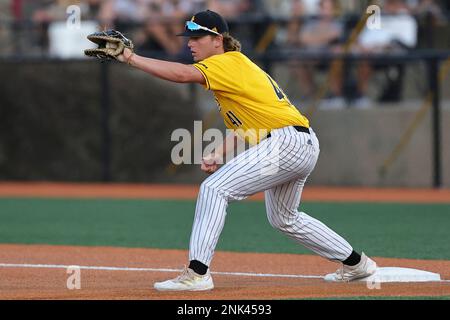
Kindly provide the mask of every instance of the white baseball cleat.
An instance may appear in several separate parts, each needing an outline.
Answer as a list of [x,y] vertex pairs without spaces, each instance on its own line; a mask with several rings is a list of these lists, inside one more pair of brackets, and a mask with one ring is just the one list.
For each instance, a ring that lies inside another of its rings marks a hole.
[[361,261],[357,265],[353,266],[342,265],[336,272],[331,274],[327,274],[324,278],[325,281],[343,282],[347,282],[358,279],[364,278],[372,275],[376,272],[377,268],[377,264],[371,259],[366,256],[363,251],[361,257]]
[[213,281],[209,271],[209,269],[205,275],[200,275],[196,273],[190,268],[185,268],[182,273],[178,277],[162,282],[157,282],[154,284],[154,288],[159,291],[201,291],[210,290],[214,288]]

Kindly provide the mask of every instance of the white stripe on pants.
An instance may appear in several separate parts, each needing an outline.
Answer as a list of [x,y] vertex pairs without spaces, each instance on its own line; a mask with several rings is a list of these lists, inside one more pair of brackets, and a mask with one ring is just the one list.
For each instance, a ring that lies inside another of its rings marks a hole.
[[279,129],[272,130],[271,137],[262,141],[257,145],[238,155],[205,180],[201,185],[197,201],[194,221],[190,241],[189,260],[197,260],[209,266],[213,257],[217,243],[225,222],[227,205],[230,201],[241,200],[258,192],[265,191],[266,210],[269,222],[272,226],[319,255],[330,260],[343,261],[350,255],[353,249],[347,241],[319,221],[297,210],[300,203],[301,195],[306,179],[315,167],[320,150],[318,139],[311,128],[311,134],[296,131],[292,126]]

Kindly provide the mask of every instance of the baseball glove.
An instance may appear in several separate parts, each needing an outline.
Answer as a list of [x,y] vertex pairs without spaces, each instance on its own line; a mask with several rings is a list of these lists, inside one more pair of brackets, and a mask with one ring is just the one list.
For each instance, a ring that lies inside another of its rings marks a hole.
[[85,55],[98,58],[103,61],[108,60],[117,59],[117,55],[118,56],[123,53],[124,49],[127,48],[133,51],[134,46],[131,40],[127,38],[121,33],[115,30],[105,30],[107,31],[97,32],[89,35],[87,38],[91,41],[98,45],[98,48],[92,49],[87,49],[84,51]]

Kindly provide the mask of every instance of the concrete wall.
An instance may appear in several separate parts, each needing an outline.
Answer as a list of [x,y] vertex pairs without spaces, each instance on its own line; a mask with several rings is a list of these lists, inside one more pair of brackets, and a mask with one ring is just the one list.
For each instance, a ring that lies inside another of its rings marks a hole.
[[[399,142],[403,134],[412,121],[417,110],[406,108],[396,108],[376,108],[368,110],[360,110],[318,111],[311,120],[313,126],[319,137],[321,144],[321,154],[316,169],[310,177],[310,183],[320,185],[359,186],[428,187],[432,185],[433,179],[433,168],[431,122],[429,111],[413,134],[411,139],[383,176],[379,171],[385,161]],[[450,187],[450,109],[445,109],[443,113],[442,126],[442,148],[443,182],[446,187]]]

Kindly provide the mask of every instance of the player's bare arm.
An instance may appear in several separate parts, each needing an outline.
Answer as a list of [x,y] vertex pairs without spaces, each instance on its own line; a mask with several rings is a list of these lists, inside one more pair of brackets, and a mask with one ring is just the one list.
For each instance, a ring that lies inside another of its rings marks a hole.
[[154,76],[169,81],[180,83],[194,83],[205,84],[205,80],[202,74],[193,66],[180,63],[166,61],[140,56],[134,53],[130,50],[126,48],[122,55],[118,56],[117,60],[128,64]]

